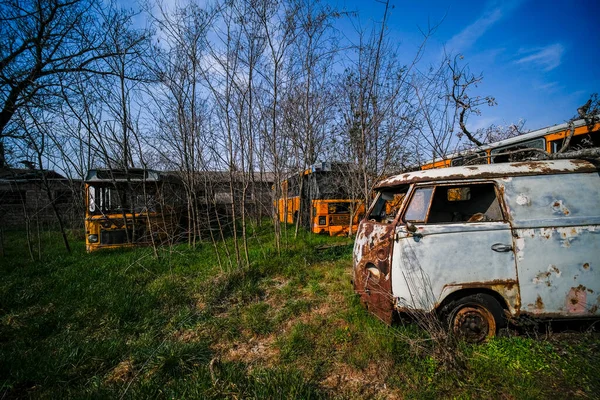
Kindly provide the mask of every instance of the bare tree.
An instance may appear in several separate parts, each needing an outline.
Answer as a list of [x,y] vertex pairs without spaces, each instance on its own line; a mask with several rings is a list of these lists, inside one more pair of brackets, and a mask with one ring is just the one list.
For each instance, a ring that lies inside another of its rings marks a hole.
[[389,2],[385,2],[382,20],[379,26],[374,26],[368,33],[361,29],[357,32],[359,39],[354,48],[356,52],[350,65],[344,73],[339,97],[343,100],[340,107],[343,111],[339,135],[343,153],[349,156],[346,160],[357,166],[359,172],[349,175],[355,186],[355,198],[361,198],[365,204],[369,202],[372,189],[376,182],[386,175],[404,168],[410,158],[407,150],[409,136],[415,124],[416,112],[412,99],[411,80],[413,70],[420,59],[426,42],[433,29],[425,33],[423,42],[408,66],[399,62],[395,48],[385,34],[390,8]]
[[470,92],[480,84],[483,79],[482,74],[476,75],[471,72],[462,55],[451,56],[446,54],[437,65],[433,65],[423,71],[419,70],[414,74],[411,83],[418,114],[414,127],[415,135],[411,146],[416,156],[415,164],[418,165],[430,160],[443,159],[449,154],[503,139],[518,135],[522,132],[524,121],[504,126],[500,125],[494,125],[472,131],[467,126],[470,115],[481,115],[481,105],[495,106],[496,102],[492,96],[473,96]]
[[[259,22],[266,43],[264,61],[261,65],[260,72],[263,82],[260,105],[261,112],[264,117],[261,129],[261,137],[270,168],[274,172],[275,188],[274,195],[275,199],[281,198],[282,194],[280,183],[284,177],[285,154],[289,149],[288,139],[281,128],[282,124],[281,117],[281,103],[290,80],[289,69],[287,62],[292,43],[296,40],[297,32],[296,19],[297,5],[278,0],[262,0],[255,2],[251,2],[253,12]],[[276,210],[273,210],[273,218],[276,248],[280,252],[281,242],[281,225]]]
[[25,105],[34,106],[43,109],[62,95],[61,90],[66,79],[73,74],[85,73],[104,74],[108,73],[103,62],[119,53],[129,52],[141,38],[133,36],[126,47],[116,50],[107,40],[104,23],[109,22],[112,17],[110,7],[100,0],[58,0],[22,2],[17,0],[4,0],[0,9],[0,118],[0,166],[6,163],[6,140],[22,140],[23,136],[16,125],[9,124],[17,110]]
[[48,178],[48,172],[44,167],[45,161],[48,156],[48,152],[47,147],[52,144],[50,138],[53,127],[52,121],[45,119],[49,116],[34,109],[34,114],[29,108],[25,107],[18,112],[17,116],[18,122],[22,129],[24,136],[24,141],[28,145],[22,154],[26,156],[26,160],[32,157],[37,165],[36,171],[41,184],[41,189],[45,192],[47,199],[47,203],[42,208],[49,206],[52,210],[58,224],[65,248],[67,252],[71,252],[70,244],[67,236],[65,222],[56,202],[55,189],[51,185]]
[[[207,33],[211,26],[215,15],[212,9],[203,9],[194,3],[178,5],[173,9],[167,8],[165,4],[159,2],[155,5],[159,12],[152,17],[157,29],[159,42],[155,49],[156,53],[151,67],[160,83],[148,86],[148,94],[152,101],[149,106],[152,111],[151,120],[155,121],[149,140],[160,156],[162,165],[179,171],[186,191],[188,241],[192,247],[202,238],[203,222],[211,219],[209,182],[206,175],[200,174],[206,172],[212,162],[208,137],[209,111],[204,93],[203,58],[207,52]],[[211,229],[209,229],[214,244],[216,243]]]
[[[290,69],[293,79],[283,103],[284,126],[290,137],[290,144],[294,151],[286,166],[289,171],[303,171],[324,155],[323,149],[328,145],[328,140],[335,124],[334,114],[336,105],[334,93],[331,89],[334,85],[335,70],[334,65],[338,52],[338,42],[333,30],[333,22],[342,15],[334,9],[317,1],[299,1],[296,14],[298,33],[290,52]],[[312,207],[309,203],[301,201],[295,223],[295,237],[301,224],[307,226],[312,219]],[[298,174],[299,184],[299,192],[303,194],[305,180]]]

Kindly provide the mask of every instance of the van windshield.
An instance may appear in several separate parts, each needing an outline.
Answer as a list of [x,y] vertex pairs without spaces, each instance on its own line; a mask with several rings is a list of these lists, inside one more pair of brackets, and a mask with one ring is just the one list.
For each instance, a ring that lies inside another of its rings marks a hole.
[[376,198],[369,214],[369,220],[373,220],[377,222],[386,223],[391,223],[396,217],[403,203],[409,186],[389,190],[381,191]]

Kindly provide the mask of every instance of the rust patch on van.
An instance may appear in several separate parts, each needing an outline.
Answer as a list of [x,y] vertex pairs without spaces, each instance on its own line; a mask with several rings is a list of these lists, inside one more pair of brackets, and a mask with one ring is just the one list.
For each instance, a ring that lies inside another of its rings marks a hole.
[[540,295],[538,294],[535,305],[536,310],[543,310],[544,308],[544,304]]
[[577,286],[579,287],[572,287],[567,296],[566,301],[566,306],[567,312],[572,313],[584,313],[586,310],[586,306],[587,296],[586,287],[582,285]]
[[[569,209],[564,205],[562,200],[555,200],[553,204],[552,205],[552,209],[555,214],[562,214],[566,216],[568,216],[570,213]],[[573,232],[574,235],[577,232]]]
[[515,163],[511,163],[510,166],[514,167],[525,166],[531,170],[534,171],[538,172],[547,173],[552,172],[552,168],[547,167],[540,163],[535,161],[522,161],[524,162]]
[[517,283],[517,281],[512,279],[506,280],[495,279],[495,280],[480,282],[469,282],[461,284],[456,286],[462,289],[469,288],[479,288],[483,287],[496,288],[500,287],[505,288],[511,291]]
[[539,272],[533,280],[533,283],[536,284],[544,282],[549,288],[551,286],[550,275],[551,277],[551,272]]
[[[483,288],[491,290],[501,295],[508,305],[512,312],[518,315],[521,307],[521,300],[518,288],[518,281],[510,279],[504,280],[497,279],[495,280],[480,282],[470,282],[459,284],[444,285],[444,290],[451,288],[448,293],[456,292],[456,291],[464,289],[481,289]],[[442,304],[436,303],[434,307],[436,308]]]
[[395,225],[391,224],[385,226],[365,220],[362,227],[364,232],[357,240],[358,247],[356,251],[361,255],[360,260],[354,267],[354,292],[359,295],[361,303],[372,313],[388,325],[392,323],[394,312],[393,298],[391,288],[391,277],[389,253],[392,247],[390,242],[393,236]]
[[589,263],[584,263],[583,265],[583,269],[585,270],[589,270],[590,268],[590,267]]

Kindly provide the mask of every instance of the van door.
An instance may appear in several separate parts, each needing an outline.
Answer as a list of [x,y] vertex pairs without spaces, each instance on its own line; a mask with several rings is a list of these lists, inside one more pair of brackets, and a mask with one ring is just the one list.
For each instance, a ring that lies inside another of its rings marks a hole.
[[478,291],[492,291],[502,295],[511,312],[518,308],[519,294],[511,228],[499,201],[498,190],[493,182],[455,183],[417,187],[412,193],[401,221],[396,228],[396,238],[393,251],[392,268],[392,292],[400,310],[432,311],[451,293],[466,289],[472,294]]
[[392,321],[394,313],[393,297],[391,291],[391,273],[390,268],[392,243],[399,212],[408,187],[380,192],[373,203],[367,217],[361,222],[358,228],[353,255],[354,259],[353,280],[354,289],[367,309],[389,325]]
[[516,177],[504,183],[506,200],[509,207],[516,240],[517,263],[522,296],[522,313],[546,317],[587,317],[600,316],[600,176],[595,173],[544,175]]

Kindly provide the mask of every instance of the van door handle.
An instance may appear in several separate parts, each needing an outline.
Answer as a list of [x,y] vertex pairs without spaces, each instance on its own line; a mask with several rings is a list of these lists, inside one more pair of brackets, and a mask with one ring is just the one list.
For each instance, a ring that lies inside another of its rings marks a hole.
[[491,247],[492,250],[498,252],[509,252],[513,250],[512,246],[510,245],[499,243],[495,243],[497,244],[493,244]]

